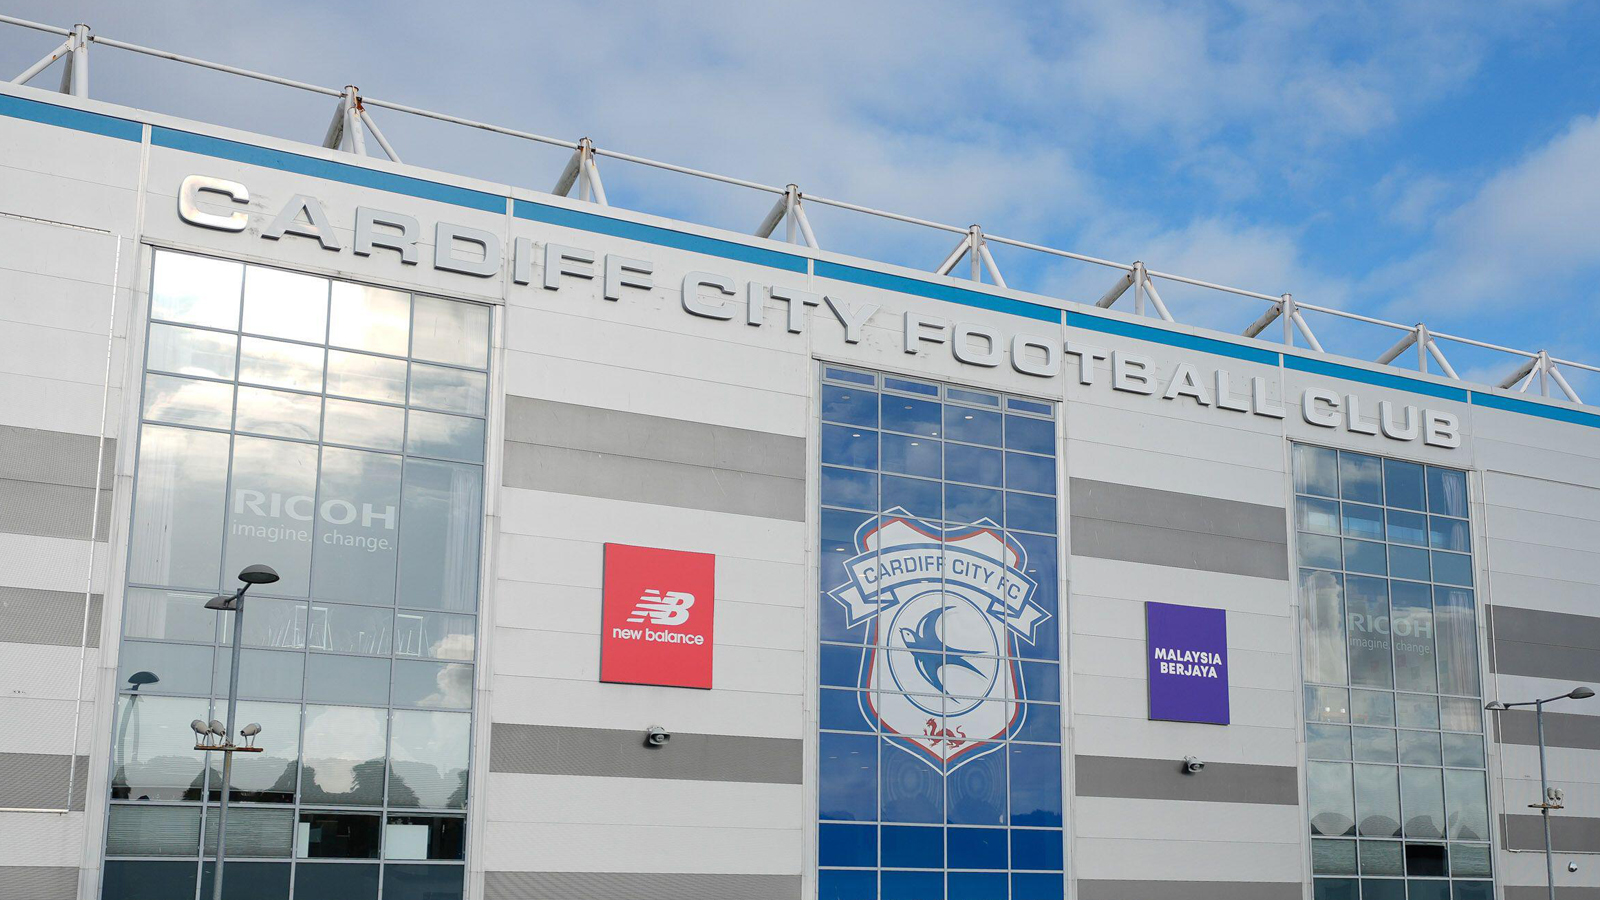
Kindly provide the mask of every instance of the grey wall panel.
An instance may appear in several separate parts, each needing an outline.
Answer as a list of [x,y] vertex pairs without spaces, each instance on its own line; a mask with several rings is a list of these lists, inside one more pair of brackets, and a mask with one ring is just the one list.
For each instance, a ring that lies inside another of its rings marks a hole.
[[529,774],[624,777],[787,784],[802,783],[801,740],[728,735],[675,733],[667,746],[656,748],[645,747],[641,731],[500,723],[494,723],[491,731],[490,771]]
[[506,442],[502,482],[504,486],[804,522],[805,480],[587,451],[539,445]]
[[[70,759],[66,754],[14,753],[0,752],[0,806],[25,809],[60,809],[66,798]],[[76,774],[69,809],[81,811],[84,807],[85,784],[89,776],[89,761],[87,756],[78,756]]]
[[[79,647],[83,632],[84,595],[80,593],[10,587],[0,587],[0,642],[24,643]],[[88,632],[88,646],[98,648],[103,595],[93,593],[90,597]]]
[[740,900],[797,898],[801,895],[799,876],[720,874],[565,872],[507,872],[487,871],[485,875],[484,900]]
[[[1505,900],[1547,900],[1549,894],[1546,886],[1508,886],[1503,887]],[[1556,900],[1600,900],[1600,887],[1572,887],[1558,885],[1556,889]]]
[[1077,897],[1081,900],[1299,900],[1303,895],[1303,887],[1298,883],[1161,881],[1139,880],[1079,880]]
[[1075,555],[1278,579],[1288,578],[1288,553],[1284,508],[1085,479],[1075,478],[1070,480],[1071,552]]
[[97,466],[96,450],[100,443],[96,436],[0,425],[0,479],[27,481],[89,488],[94,486],[97,467],[100,472],[100,487],[108,489],[113,485],[116,454],[116,438],[107,438],[104,443],[103,466]]
[[1282,580],[1288,579],[1287,545],[1144,525],[1077,517],[1071,517],[1071,553],[1075,555]]
[[[0,478],[0,532],[62,538],[89,539],[91,518],[94,514],[95,492],[93,488]],[[99,511],[94,534],[96,540],[104,540],[107,534],[112,502],[111,491],[101,491]]]
[[77,894],[78,869],[70,867],[42,866],[0,866],[0,900],[74,900]]
[[[1600,716],[1546,712],[1543,716],[1546,746],[1600,751]],[[1520,709],[1489,714],[1496,738],[1500,743],[1537,746],[1537,729],[1534,712]]]
[[[1551,843],[1555,851],[1593,853],[1600,847],[1600,818],[1575,816],[1558,810],[1551,817]],[[1508,849],[1536,851],[1544,851],[1543,822],[1538,814],[1501,815],[1501,831],[1503,846]]]
[[1497,673],[1567,680],[1588,681],[1600,680],[1600,618],[1516,607],[1495,605],[1487,608],[1494,642],[1491,663]]
[[1553,644],[1504,641],[1497,638],[1494,643],[1492,657],[1493,671],[1502,674],[1577,681],[1600,681],[1600,650]]
[[1181,760],[1151,759],[1079,755],[1075,757],[1076,777],[1076,794],[1080,796],[1292,805],[1300,802],[1297,774],[1295,767],[1229,763],[1208,763],[1202,773],[1191,775],[1183,773]]
[[1073,516],[1146,525],[1278,543],[1287,543],[1284,507],[1258,504],[1072,477],[1070,481],[1070,510]]

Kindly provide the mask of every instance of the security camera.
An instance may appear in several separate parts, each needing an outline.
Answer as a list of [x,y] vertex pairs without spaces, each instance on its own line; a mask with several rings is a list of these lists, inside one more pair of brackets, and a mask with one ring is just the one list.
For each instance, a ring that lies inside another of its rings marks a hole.
[[1575,873],[1578,869],[1578,864],[1574,861],[1568,863],[1567,870],[1571,873]]
[[1194,756],[1186,756],[1183,760],[1183,771],[1187,774],[1199,774],[1205,767],[1205,762]]
[[664,729],[658,726],[652,726],[647,730],[645,741],[646,746],[653,747],[661,747],[669,742],[671,738],[671,734]]

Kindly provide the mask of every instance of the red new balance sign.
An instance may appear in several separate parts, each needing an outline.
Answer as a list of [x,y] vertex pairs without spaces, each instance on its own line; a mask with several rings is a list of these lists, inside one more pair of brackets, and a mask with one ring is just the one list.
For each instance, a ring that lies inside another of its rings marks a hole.
[[705,688],[712,687],[715,557],[711,554],[607,543],[605,547],[600,681],[607,682]]

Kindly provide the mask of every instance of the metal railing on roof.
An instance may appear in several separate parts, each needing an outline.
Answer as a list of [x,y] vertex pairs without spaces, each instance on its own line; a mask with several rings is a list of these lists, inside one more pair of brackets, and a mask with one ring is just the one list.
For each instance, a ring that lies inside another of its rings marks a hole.
[[1562,373],[1562,367],[1600,374],[1600,367],[1553,356],[1546,350],[1522,350],[1433,330],[1422,322],[1410,325],[1295,300],[1291,294],[1266,294],[1147,268],[1142,261],[1126,264],[988,233],[975,224],[964,228],[807,193],[792,184],[781,187],[700,170],[595,146],[587,137],[571,141],[428,110],[365,95],[354,85],[334,89],[96,35],[83,23],[68,29],[1,15],[0,22],[64,37],[65,41],[11,80],[24,85],[64,58],[59,91],[80,97],[89,96],[88,50],[92,43],[337,98],[337,104],[321,146],[367,156],[366,134],[370,134],[385,157],[398,164],[401,159],[368,110],[378,108],[572,150],[551,192],[604,206],[610,205],[596,159],[604,158],[690,176],[776,196],[776,202],[753,232],[757,237],[772,237],[780,224],[785,226],[784,241],[821,249],[804,207],[808,203],[959,235],[958,244],[932,272],[949,276],[965,256],[971,281],[1008,286],[988,246],[992,243],[1044,255],[1119,270],[1123,273],[1094,304],[1107,309],[1127,297],[1134,314],[1176,322],[1156,285],[1159,280],[1265,302],[1266,308],[1241,334],[1258,339],[1274,321],[1281,323],[1281,343],[1294,347],[1298,336],[1313,351],[1326,352],[1305,314],[1313,313],[1400,332],[1398,340],[1374,361],[1391,366],[1413,349],[1416,371],[1430,373],[1430,360],[1447,379],[1462,380],[1440,346],[1444,342],[1517,357],[1516,365],[1497,385],[1502,388],[1545,396],[1581,403],[1581,398]]

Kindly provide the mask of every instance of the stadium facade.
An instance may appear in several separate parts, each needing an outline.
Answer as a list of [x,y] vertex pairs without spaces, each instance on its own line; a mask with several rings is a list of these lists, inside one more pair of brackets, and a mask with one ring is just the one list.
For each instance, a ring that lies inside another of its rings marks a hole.
[[[168,900],[209,894],[221,755],[196,749],[190,721],[222,718],[231,662],[231,622],[203,606],[247,565],[268,564],[281,578],[246,595],[238,718],[262,729],[232,775],[225,896],[240,898],[700,898],[1206,900],[1544,897],[1538,753],[1532,712],[1483,713],[1485,703],[1556,696],[1600,677],[1600,412],[1563,402],[875,262],[33,89],[0,87],[0,769],[0,899]],[[1551,779],[1565,794],[1552,823],[1563,900],[1600,894],[1600,703],[1571,700],[1544,714]]]

